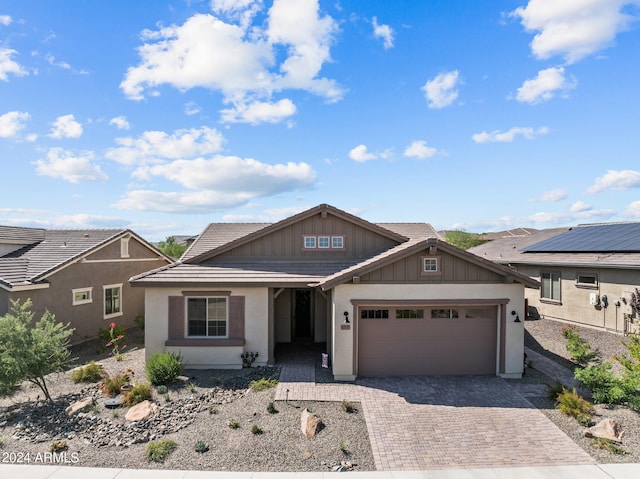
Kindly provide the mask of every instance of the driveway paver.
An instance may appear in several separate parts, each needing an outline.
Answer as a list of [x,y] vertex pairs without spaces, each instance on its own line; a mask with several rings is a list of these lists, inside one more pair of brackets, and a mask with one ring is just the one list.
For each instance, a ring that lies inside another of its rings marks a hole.
[[303,373],[298,364],[295,370],[287,371],[288,365],[283,365],[281,380],[276,391],[276,400],[340,401],[345,400],[360,402],[366,421],[377,470],[422,470],[456,468],[486,468],[522,466],[551,466],[596,464],[593,459],[543,414],[501,378],[490,376],[453,377],[447,376],[379,378],[361,379],[355,384],[315,384],[312,373]]

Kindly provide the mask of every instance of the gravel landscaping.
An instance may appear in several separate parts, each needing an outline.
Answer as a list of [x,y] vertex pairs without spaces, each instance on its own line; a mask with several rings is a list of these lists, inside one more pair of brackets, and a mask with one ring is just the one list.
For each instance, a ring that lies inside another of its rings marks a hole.
[[[124,420],[128,408],[110,409],[105,406],[105,397],[96,384],[76,384],[71,379],[71,371],[50,377],[48,383],[54,401],[51,405],[41,400],[39,389],[24,383],[12,396],[0,398],[0,453],[4,462],[51,463],[50,447],[55,440],[65,440],[67,448],[62,450],[56,460],[70,465],[135,468],[234,471],[330,471],[348,462],[356,472],[375,470],[366,424],[359,404],[355,404],[356,412],[347,413],[337,402],[274,402],[274,387],[256,393],[249,388],[250,381],[264,377],[278,378],[279,367],[236,370],[186,370],[181,378],[165,390],[153,388],[153,401],[160,407],[154,417],[133,423]],[[596,404],[595,422],[606,417],[622,423],[624,434],[620,447],[625,454],[618,454],[596,447],[594,441],[583,436],[584,428],[575,419],[562,415],[551,401],[543,396],[544,386],[554,381],[535,369],[534,362],[522,379],[507,382],[520,391],[554,423],[599,463],[640,462],[640,414],[625,407],[607,407]],[[560,332],[564,324],[546,319],[525,322],[525,345],[572,370],[574,366],[565,348],[566,341]],[[74,350],[78,365],[97,359],[110,376],[127,369],[133,372],[133,383],[144,382],[144,348],[134,341],[128,346],[122,362],[106,354],[97,354],[95,345],[89,344]],[[592,329],[578,327],[579,334],[601,352],[603,359],[626,351],[621,343],[622,337]],[[315,437],[307,438],[300,430],[300,416],[305,407],[320,417],[324,425]],[[166,439],[174,441],[177,446],[162,463],[147,460],[147,445]],[[94,398],[96,405],[89,410],[70,418],[64,413],[67,406],[86,397]],[[317,382],[332,382],[333,378],[327,370],[317,369]]]
[[[355,412],[346,413],[338,402],[275,402],[275,410],[269,407],[273,400],[275,388],[254,392],[249,387],[250,381],[266,377],[278,377],[279,368],[252,368],[241,370],[185,370],[183,377],[160,394],[155,387],[153,400],[159,407],[157,414],[150,419],[132,423],[124,419],[127,408],[111,409],[104,406],[105,397],[95,384],[86,385],[73,383],[69,372],[51,377],[48,384],[54,403],[49,404],[38,399],[39,390],[24,384],[14,395],[0,399],[0,454],[9,462],[51,463],[46,454],[54,440],[65,439],[67,447],[56,460],[80,466],[235,471],[329,471],[347,462],[356,471],[375,470],[364,417],[357,403]],[[100,361],[110,375],[130,368],[134,373],[134,382],[144,382],[144,349],[132,347],[121,362],[109,357]],[[162,462],[147,461],[147,444],[164,439],[174,440],[178,447]],[[305,407],[322,419],[323,426],[315,437],[307,438],[301,431],[301,413]],[[87,412],[68,418],[64,411],[69,404],[88,396],[93,397],[97,404]],[[84,360],[92,356],[86,347],[79,355]],[[203,452],[195,452],[198,440],[200,448]]]
[[[622,426],[624,433],[620,447],[625,454],[616,454],[595,446],[593,439],[585,438],[583,434],[584,428],[575,419],[562,415],[555,407],[554,403],[545,397],[527,397],[540,410],[599,463],[640,463],[640,414],[626,407],[616,406],[595,405],[595,413],[592,419],[596,422],[606,418],[617,420]],[[570,369],[574,370],[575,366],[566,350],[566,341],[560,331],[566,324],[547,319],[525,321],[525,346],[548,357]],[[625,354],[626,350],[621,341],[625,337],[587,327],[577,327],[580,336],[588,341],[594,349],[598,349],[605,360],[616,354]],[[533,369],[529,369],[523,381],[553,383],[553,379],[545,376],[536,371],[534,362]]]

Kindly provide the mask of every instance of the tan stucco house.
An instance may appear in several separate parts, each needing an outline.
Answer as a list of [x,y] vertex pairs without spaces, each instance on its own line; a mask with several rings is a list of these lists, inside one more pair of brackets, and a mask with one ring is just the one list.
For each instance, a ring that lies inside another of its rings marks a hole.
[[590,224],[536,231],[528,235],[500,238],[468,250],[482,257],[510,267],[540,282],[540,288],[525,290],[529,314],[532,319],[539,317],[587,326],[621,334],[640,332],[639,319],[631,306],[631,296],[640,286],[640,223],[636,222]]
[[72,343],[78,343],[96,336],[100,328],[107,328],[111,321],[126,327],[133,326],[135,316],[144,315],[144,291],[130,287],[129,280],[132,276],[171,263],[170,259],[129,229],[99,229],[65,230],[0,226],[0,317],[10,310],[12,300],[24,301],[29,298],[33,302],[32,310],[38,320],[47,309],[61,322],[68,323],[75,329]]
[[471,254],[445,243],[430,225],[423,223],[372,223],[334,207],[323,204],[273,224],[210,224],[198,237],[178,263],[132,277],[131,285],[145,291],[146,355],[165,350],[180,352],[189,368],[241,368],[241,353],[260,353],[255,365],[275,363],[277,343],[325,343],[335,379],[348,381],[360,376],[443,374],[487,374],[518,378],[523,372],[523,348],[524,288],[539,286],[535,280],[503,266]]

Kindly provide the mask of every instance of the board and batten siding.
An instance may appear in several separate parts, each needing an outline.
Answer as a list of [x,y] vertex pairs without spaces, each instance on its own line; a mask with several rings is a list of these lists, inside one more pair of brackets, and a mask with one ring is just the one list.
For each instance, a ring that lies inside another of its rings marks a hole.
[[[330,214],[323,218],[318,214],[240,246],[228,252],[216,257],[216,262],[227,260],[237,261],[240,257],[246,258],[275,259],[285,258],[289,260],[311,258],[318,260],[323,258],[343,260],[356,259],[371,256],[396,246],[399,242]],[[323,236],[344,236],[344,249],[336,250],[330,248],[308,251],[303,249],[303,239],[304,235]]]

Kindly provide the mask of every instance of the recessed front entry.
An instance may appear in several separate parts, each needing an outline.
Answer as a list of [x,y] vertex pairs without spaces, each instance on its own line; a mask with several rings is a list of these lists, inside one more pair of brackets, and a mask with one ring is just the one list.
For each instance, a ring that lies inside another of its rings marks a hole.
[[295,289],[293,296],[293,310],[292,333],[292,339],[295,341],[312,341],[313,339],[312,291],[309,289]]

